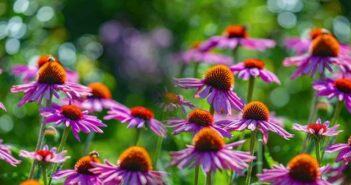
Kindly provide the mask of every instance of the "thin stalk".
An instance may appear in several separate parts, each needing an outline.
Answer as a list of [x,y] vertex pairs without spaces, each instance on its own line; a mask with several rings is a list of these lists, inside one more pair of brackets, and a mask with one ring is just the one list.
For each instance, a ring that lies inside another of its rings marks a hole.
[[210,115],[214,115],[214,107],[212,103],[210,106],[209,112],[212,114]]
[[45,166],[43,164],[42,169],[43,179],[44,185],[47,185],[48,184],[47,177],[47,172],[45,171],[47,171]]
[[187,64],[182,64],[179,72],[178,77],[182,77],[184,74],[185,70],[187,66]]
[[262,172],[263,164],[263,149],[261,135],[259,135],[257,150],[257,173],[261,173]]
[[315,146],[316,144],[315,148],[316,152],[315,150],[316,154],[316,157],[319,164],[321,164],[321,160],[320,147],[320,142],[318,138],[316,139],[315,140]]
[[65,127],[65,129],[64,129],[62,137],[59,145],[58,148],[57,152],[61,152],[64,148],[69,134],[69,129],[70,129],[69,127]]
[[163,139],[162,137],[158,137],[157,140],[155,151],[154,156],[154,161],[153,159],[154,163],[155,168],[156,167],[158,159],[159,159],[160,151],[161,153]]
[[315,118],[317,114],[317,106],[318,98],[317,93],[314,93],[311,104],[309,113],[308,122],[308,123],[312,122]]
[[135,142],[135,146],[139,145],[138,144],[141,133],[141,129],[137,128],[136,129],[135,140],[134,144]]
[[91,144],[94,138],[95,134],[96,133],[92,132],[88,134],[85,144],[84,149],[84,154],[88,154],[90,149]]
[[[251,132],[250,145],[250,153],[253,157],[254,153],[255,146],[256,140],[256,131],[252,131],[254,132]],[[246,179],[246,183],[244,184],[249,185],[250,185],[251,181],[251,177],[253,165],[253,162],[250,162],[249,165],[248,171]]]
[[196,166],[195,169],[195,174],[194,181],[194,185],[198,185],[199,169],[200,169],[199,166]]
[[206,185],[212,185],[212,175],[210,170],[207,174],[206,172]]
[[331,126],[333,126],[337,121],[341,111],[342,107],[342,101],[338,101],[336,105],[334,113],[331,120]]
[[198,74],[200,63],[198,62],[196,62],[194,66],[194,75],[193,73],[194,77],[195,79],[198,75]]
[[233,57],[234,63],[238,63],[239,62],[238,59],[238,55],[239,45],[233,49]]
[[255,79],[254,77],[250,77],[249,80],[248,88],[247,99],[247,103],[251,102],[253,94],[254,89]]

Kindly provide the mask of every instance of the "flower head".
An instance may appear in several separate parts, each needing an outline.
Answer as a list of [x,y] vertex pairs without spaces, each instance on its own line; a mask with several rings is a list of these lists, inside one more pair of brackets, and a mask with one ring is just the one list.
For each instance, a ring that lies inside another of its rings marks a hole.
[[288,184],[297,185],[328,185],[329,183],[321,178],[321,175],[327,172],[329,168],[325,167],[320,168],[317,160],[308,154],[299,154],[290,160],[287,167],[280,165],[276,165],[272,167],[274,168],[269,170],[265,169],[262,174],[257,175],[260,180],[264,182],[269,182],[273,185],[284,185]]
[[41,149],[33,152],[30,152],[25,150],[21,150],[19,155],[23,157],[28,158],[35,160],[44,164],[53,163],[62,163],[69,158],[70,158],[69,156],[65,156],[66,152],[67,151],[63,151],[59,153],[56,153],[56,149],[55,147],[51,149],[46,145]]
[[33,179],[30,179],[26,180],[20,183],[20,185],[40,185],[42,184],[38,181]]
[[273,73],[265,69],[265,64],[262,60],[256,59],[246,59],[244,62],[236,64],[232,66],[231,65],[231,70],[234,74],[238,74],[238,77],[243,79],[246,80],[247,80],[252,77],[255,78],[255,77],[259,77],[263,80],[268,83],[270,83],[274,82],[280,84],[280,82],[276,75]]
[[162,137],[165,137],[166,132],[164,127],[163,127],[162,123],[154,118],[154,113],[150,110],[147,108],[140,106],[130,108],[130,109],[122,105],[120,105],[112,108],[108,111],[108,115],[103,118],[107,120],[114,119],[121,121],[123,123],[129,123],[127,128],[134,128],[132,127],[142,128],[146,126],[146,127],[150,128],[153,132]]
[[319,138],[322,137],[334,136],[338,135],[338,134],[343,131],[339,131],[336,129],[340,126],[338,125],[334,125],[333,127],[329,127],[329,121],[322,123],[320,119],[317,119],[316,123],[310,123],[307,125],[302,125],[295,123],[293,127],[296,130],[301,131],[306,133],[310,136]]
[[164,184],[163,178],[166,174],[164,172],[154,171],[152,167],[151,159],[148,153],[144,148],[137,146],[133,146],[124,151],[120,156],[117,162],[117,166],[105,160],[105,164],[100,164],[94,163],[94,168],[90,171],[100,174],[99,177],[102,179],[103,183],[119,184],[120,183],[125,184],[146,185],[151,184],[156,185],[160,185]]
[[227,137],[231,137],[231,133],[224,129],[214,121],[213,115],[209,112],[204,110],[198,109],[194,109],[189,113],[187,118],[186,120],[180,119],[172,119],[168,121],[169,126],[173,128],[173,134],[178,134],[182,132],[190,132],[194,134],[198,132],[203,128],[208,127],[213,129],[220,133],[223,136]]
[[318,92],[317,96],[325,96],[330,99],[333,98],[337,98],[338,101],[344,101],[347,109],[350,113],[351,111],[351,79],[347,78],[341,78],[334,80],[328,78],[326,79],[314,82],[314,84],[313,88]]
[[3,142],[0,138],[0,159],[3,160],[13,166],[15,166],[20,163],[21,163],[21,161],[14,158],[11,154],[10,146],[3,144]]
[[225,144],[222,136],[217,132],[213,129],[207,127],[202,129],[194,136],[192,145],[183,150],[171,153],[172,160],[171,164],[177,166],[182,169],[182,168],[189,167],[202,166],[205,172],[220,170],[226,170],[228,169],[233,170],[238,173],[242,173],[243,170],[248,167],[247,163],[252,161],[255,157],[250,155],[249,152],[233,151],[233,147],[239,146],[245,142],[244,140],[239,141],[229,144]]
[[66,185],[86,185],[90,184],[99,185],[103,185],[103,183],[98,176],[100,174],[97,174],[90,171],[93,167],[93,163],[100,163],[99,157],[97,152],[93,152],[88,155],[81,158],[77,161],[74,167],[74,169],[66,170],[61,170],[53,174],[52,178],[55,179],[59,179],[67,177],[64,183]]
[[60,63],[54,60],[50,60],[41,66],[37,73],[37,81],[21,85],[16,85],[11,88],[11,92],[15,93],[20,92],[24,92],[25,94],[21,101],[19,102],[19,106],[23,105],[27,103],[35,101],[40,104],[44,98],[46,99],[50,99],[52,95],[60,99],[59,92],[63,92],[68,98],[73,99],[77,99],[82,96],[86,96],[90,95],[90,89],[84,86],[80,85],[76,83],[67,81],[67,75],[65,70]]
[[197,88],[196,97],[207,98],[208,103],[213,106],[215,111],[218,113],[231,114],[232,108],[238,111],[242,109],[244,105],[244,101],[238,97],[236,93],[233,91],[234,83],[234,79],[233,75],[228,67],[223,65],[217,65],[210,68],[205,74],[204,78],[202,79],[189,78],[177,79],[175,81],[176,85],[183,88]]
[[55,104],[52,105],[48,107],[40,109],[41,114],[44,118],[44,123],[54,123],[57,125],[63,124],[67,127],[71,127],[72,131],[73,134],[78,141],[80,141],[78,134],[80,132],[88,133],[92,132],[103,133],[103,131],[98,127],[106,127],[106,125],[104,124],[95,116],[88,115],[88,111],[84,111],[79,107],[76,105],[72,104],[60,106]]
[[351,164],[349,163],[347,164],[341,164],[331,169],[329,172],[328,182],[332,183],[333,184],[339,184],[346,185],[351,183]]
[[216,47],[221,48],[225,48],[234,49],[240,46],[250,49],[258,50],[262,51],[268,48],[271,48],[275,46],[275,42],[273,40],[267,39],[255,39],[250,37],[245,26],[241,25],[231,25],[226,28],[221,36],[216,36],[212,37],[202,45],[205,48],[212,48]]
[[336,158],[336,162],[343,161],[347,164],[351,161],[351,135],[348,140],[348,143],[342,144],[344,143],[339,144],[335,144],[328,147],[327,146],[326,152],[328,153],[332,153],[338,151],[340,151],[337,157]]
[[271,131],[276,133],[286,139],[290,139],[293,135],[289,133],[282,128],[282,126],[277,123],[274,123],[274,120],[270,118],[270,114],[269,110],[265,104],[261,102],[257,101],[253,101],[253,102],[248,103],[244,108],[242,112],[242,117],[238,119],[235,119],[231,121],[222,121],[219,123],[229,130],[236,130],[240,131],[246,129],[248,129],[252,131],[258,130],[259,131],[264,135],[263,139],[264,143],[267,143],[268,139],[268,131]]
[[172,92],[166,92],[162,94],[162,102],[160,105],[162,109],[166,112],[170,112],[175,110],[179,108],[181,108],[183,112],[186,112],[186,107],[193,109],[195,106],[189,101],[185,100],[183,96],[181,95],[176,94]]

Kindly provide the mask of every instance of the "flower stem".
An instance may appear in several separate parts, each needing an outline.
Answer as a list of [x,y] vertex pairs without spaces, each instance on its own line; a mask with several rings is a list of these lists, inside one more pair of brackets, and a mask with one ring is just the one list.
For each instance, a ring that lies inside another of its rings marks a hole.
[[206,185],[212,185],[212,175],[210,170],[206,175]]
[[233,59],[234,63],[238,63],[239,62],[238,59],[238,55],[239,45],[233,49]]
[[69,131],[69,127],[65,127],[65,129],[64,129],[62,137],[59,145],[58,148],[57,152],[60,152],[64,149],[65,145],[66,142],[68,137]]
[[334,113],[331,120],[331,126],[332,126],[336,123],[341,111],[342,107],[342,102],[340,101],[338,101],[336,105]]
[[320,143],[319,139],[315,139],[315,143],[316,147],[315,145],[316,152],[315,150],[316,154],[316,157],[319,164],[321,164],[321,160],[320,147]]
[[[250,153],[253,157],[254,153],[255,146],[256,140],[256,131],[252,131],[254,132],[251,132],[250,145]],[[253,166],[253,162],[250,162],[249,165],[248,171],[246,179],[246,183],[244,184],[249,185],[250,185],[251,181],[251,175]]]
[[182,64],[179,72],[178,77],[182,77],[184,74],[185,70],[187,66],[187,64]]
[[196,166],[195,169],[195,174],[194,181],[194,185],[198,185],[199,169],[199,166]]
[[160,151],[161,153],[163,139],[162,137],[158,137],[157,140],[155,151],[154,156],[154,161],[153,159],[154,163],[154,167],[156,167],[158,159],[159,159]]
[[90,133],[89,133],[85,142],[84,150],[84,154],[88,154],[90,149],[91,144],[94,138],[95,134],[96,133],[92,132]]
[[209,112],[212,114],[210,115],[214,115],[214,107],[212,103],[210,106]]
[[45,185],[49,184],[48,183],[47,179],[47,175],[46,171],[47,171],[45,166],[43,164],[42,168],[42,172],[44,184]]
[[255,78],[254,77],[250,77],[249,80],[248,88],[247,99],[247,103],[251,102],[253,94],[254,86],[255,82]]
[[262,139],[260,135],[258,136],[259,140],[258,138],[257,155],[257,173],[261,173],[262,172],[263,162],[263,152]]
[[141,129],[136,128],[135,141],[135,146],[139,145],[138,144],[141,133]]
[[195,79],[198,75],[198,74],[200,63],[198,62],[196,62],[194,66],[194,75],[193,73],[194,77]]

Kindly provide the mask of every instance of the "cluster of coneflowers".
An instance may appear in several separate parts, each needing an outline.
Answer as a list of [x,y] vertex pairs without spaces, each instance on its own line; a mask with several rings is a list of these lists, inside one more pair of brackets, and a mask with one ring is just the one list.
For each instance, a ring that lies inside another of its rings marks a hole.
[[[173,81],[177,87],[196,90],[194,97],[206,99],[208,103],[208,111],[198,107],[180,95],[170,92],[164,94],[164,102],[160,104],[163,111],[173,111],[180,109],[188,116],[167,119],[163,124],[155,118],[154,112],[144,106],[128,107],[113,100],[111,92],[104,84],[96,82],[84,86],[78,83],[78,75],[73,71],[68,70],[55,58],[49,55],[39,56],[36,66],[14,66],[13,74],[20,76],[25,84],[12,86],[11,92],[25,94],[17,105],[21,106],[35,101],[40,107],[40,115],[42,120],[35,149],[31,151],[21,150],[19,156],[33,160],[27,180],[21,183],[25,185],[40,184],[35,174],[40,174],[44,185],[50,184],[55,180],[64,179],[64,185],[116,185],[120,184],[143,185],[166,185],[165,177],[172,175],[166,172],[154,170],[150,155],[146,149],[138,145],[141,129],[146,128],[158,136],[153,156],[157,161],[162,145],[162,138],[167,137],[167,127],[171,129],[173,134],[192,134],[192,142],[182,150],[171,152],[170,164],[179,168],[195,168],[194,184],[198,185],[200,169],[205,173],[207,185],[213,184],[215,180],[212,176],[218,171],[230,171],[229,184],[235,184],[238,176],[246,176],[245,184],[249,185],[255,175],[262,182],[278,185],[325,185],[340,181],[347,181],[344,172],[350,169],[351,153],[351,139],[345,144],[334,144],[336,136],[341,132],[336,123],[344,101],[349,112],[351,112],[351,80],[349,76],[351,64],[350,50],[346,45],[342,45],[329,31],[318,28],[311,30],[309,38],[297,39],[287,39],[285,45],[301,56],[287,58],[282,64],[289,66],[296,66],[297,70],[292,75],[293,79],[303,75],[309,75],[318,79],[312,84],[317,96],[313,100],[309,119],[306,124],[294,124],[293,129],[307,133],[302,152],[291,159],[286,166],[281,164],[262,170],[262,147],[268,143],[268,133],[273,132],[285,139],[290,139],[294,136],[287,132],[282,121],[273,114],[262,100],[253,100],[255,81],[260,79],[269,84],[274,83],[280,85],[280,81],[276,75],[267,69],[263,60],[255,58],[248,58],[241,62],[235,61],[239,47],[261,51],[275,47],[275,41],[268,39],[250,38],[245,26],[233,25],[226,28],[223,35],[210,38],[206,41],[195,44],[193,48],[179,56],[184,62],[183,70],[193,62],[196,66],[193,76],[197,77],[198,67],[202,62],[211,65],[201,79],[195,78],[177,78]],[[87,134],[103,133],[103,127],[107,126],[93,114],[108,109],[105,120],[117,120],[136,130],[135,145],[128,148],[120,155],[116,163],[101,160],[98,152],[94,151],[80,158],[71,169],[62,169],[62,164],[70,158],[64,150],[67,138],[71,131],[75,138],[80,141],[79,132]],[[318,98],[323,96],[337,100],[333,117],[328,121],[323,122],[317,118],[318,113],[316,109]],[[63,129],[61,140],[57,146],[49,147],[45,141],[45,134],[48,124],[52,124],[59,130]],[[245,100],[234,91],[234,76],[248,81],[247,96]],[[0,158],[14,166],[21,162],[11,155],[10,147],[0,142]],[[323,166],[324,151],[331,153],[338,151],[337,167]],[[238,141],[231,141],[232,135],[245,131],[250,132],[249,151],[244,151],[242,146],[246,141],[243,133]],[[228,49],[233,51],[234,58],[212,52],[214,49]],[[308,154],[305,149],[307,145],[315,147],[313,154]],[[253,173],[253,165],[257,166],[257,174]],[[40,169],[41,173],[34,173]],[[323,176],[328,173],[328,177]]]

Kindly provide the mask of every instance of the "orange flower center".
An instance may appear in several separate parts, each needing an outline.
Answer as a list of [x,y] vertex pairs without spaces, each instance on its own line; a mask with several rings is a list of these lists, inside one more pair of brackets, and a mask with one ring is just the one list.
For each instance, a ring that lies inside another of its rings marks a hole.
[[151,159],[148,153],[144,148],[136,146],[133,146],[124,151],[119,158],[118,163],[121,168],[124,169],[131,171],[137,171],[144,172],[152,170],[152,166]]
[[206,127],[202,129],[194,136],[193,141],[193,145],[195,146],[196,150],[205,152],[214,151],[218,151],[223,148],[224,144],[225,144],[223,139],[219,134],[218,132],[208,127]]
[[309,35],[310,35],[310,39],[313,40],[319,36],[323,33],[324,29],[320,28],[316,27],[318,28],[315,28],[311,29]]
[[39,150],[35,152],[37,153],[36,154],[42,157],[42,160],[45,160],[48,156],[50,159],[53,158],[53,153],[51,151],[45,150]]
[[232,25],[230,26],[229,26],[225,29],[224,34],[226,37],[231,38],[244,38],[248,37],[248,32],[247,34],[246,28],[245,26],[237,25]]
[[340,50],[340,46],[338,42],[332,35],[327,33],[323,33],[312,41],[311,46],[311,51],[313,56],[330,57],[335,57],[339,55]]
[[351,80],[344,78],[340,78],[342,79],[337,79],[335,82],[335,87],[339,90],[345,93],[351,93]]
[[177,95],[175,93],[171,92],[168,92],[164,93],[164,98],[166,102],[170,103],[179,104],[179,100]]
[[88,175],[94,174],[88,170],[94,168],[92,164],[90,163],[100,163],[100,160],[98,159],[99,155],[97,152],[93,152],[88,155],[81,158],[76,162],[75,166],[74,166],[76,171],[81,174],[90,174]]
[[87,86],[92,90],[92,97],[96,98],[107,99],[111,99],[112,97],[112,95],[110,91],[107,86],[104,85],[104,84],[97,82],[93,82],[95,83],[91,83]]
[[41,185],[41,183],[36,180],[32,179],[31,179],[24,181],[19,184],[21,185]]
[[149,120],[153,118],[154,117],[154,113],[148,109],[144,107],[140,106],[136,106],[138,107],[134,107],[129,110],[131,110],[131,114],[132,116],[140,118],[145,120]]
[[223,65],[217,65],[212,67],[206,72],[204,80],[205,84],[206,84],[215,88],[219,90],[223,90],[227,91],[230,90],[234,83],[234,77],[231,71],[227,66]]
[[75,105],[65,105],[61,107],[61,111],[63,115],[67,118],[68,118],[72,120],[80,120],[83,116],[82,110],[77,106]]
[[265,104],[261,102],[257,101],[253,101],[246,105],[243,110],[243,116],[241,116],[245,119],[260,120],[264,121],[268,121],[270,115],[269,110]]
[[256,59],[246,59],[244,62],[244,66],[247,68],[254,68],[263,69],[265,65],[265,64],[262,60]]
[[57,59],[50,55],[43,55],[39,57],[37,61],[37,64],[38,68],[42,67],[44,64],[50,61],[54,62],[58,62],[59,64],[59,61]]
[[188,121],[192,123],[194,123],[200,126],[207,126],[212,125],[214,120],[213,117],[210,112],[204,110],[198,109],[194,109],[196,110],[191,111],[188,116]]
[[39,83],[54,84],[64,84],[66,81],[67,80],[66,73],[65,69],[59,63],[54,61],[49,61],[51,62],[47,62],[41,66],[37,74],[37,80]]
[[313,123],[309,124],[308,124],[307,128],[310,129],[314,130],[315,133],[319,133],[322,129],[322,133],[323,133],[327,131],[327,127],[323,124]]
[[311,156],[307,154],[300,154],[296,156],[291,160],[290,160],[288,164],[289,172],[290,177],[300,182],[306,183],[310,183],[315,182],[316,179],[320,177],[319,165],[316,159]]

